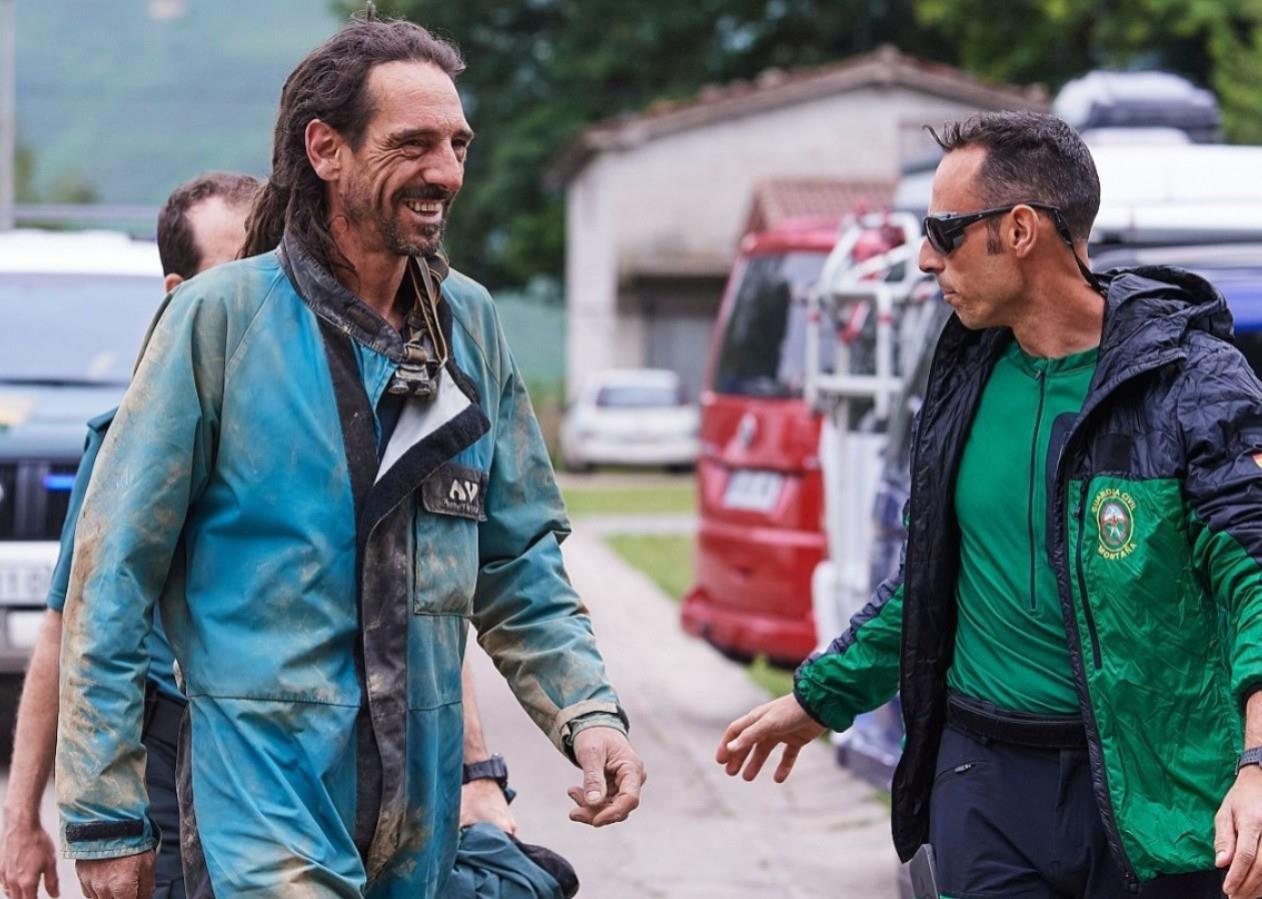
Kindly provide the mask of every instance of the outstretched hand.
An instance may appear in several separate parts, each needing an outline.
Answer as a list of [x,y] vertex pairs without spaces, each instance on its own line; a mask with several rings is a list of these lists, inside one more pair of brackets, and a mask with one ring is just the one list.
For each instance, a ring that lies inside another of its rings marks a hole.
[[574,757],[583,770],[583,786],[569,788],[568,794],[578,807],[569,812],[570,820],[598,827],[623,821],[638,807],[641,789],[646,777],[643,762],[624,734],[615,728],[596,726],[581,730],[573,741]]
[[725,766],[728,776],[735,776],[744,765],[743,777],[747,782],[755,779],[776,747],[784,743],[785,748],[774,775],[775,782],[782,783],[788,778],[802,748],[824,733],[826,729],[813,720],[791,694],[758,707],[730,724],[725,732],[715,757],[717,763]]

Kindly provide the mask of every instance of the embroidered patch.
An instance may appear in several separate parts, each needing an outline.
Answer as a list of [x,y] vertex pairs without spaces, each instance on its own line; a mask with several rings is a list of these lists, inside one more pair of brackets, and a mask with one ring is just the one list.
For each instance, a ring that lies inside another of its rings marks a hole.
[[475,469],[448,463],[442,466],[422,483],[422,501],[425,509],[433,513],[458,516],[485,522],[485,492],[489,479],[488,473]]
[[1126,557],[1134,550],[1134,516],[1136,504],[1131,494],[1112,488],[1105,488],[1098,493],[1092,505],[1092,512],[1096,519],[1098,534],[1098,553],[1106,559],[1114,560]]

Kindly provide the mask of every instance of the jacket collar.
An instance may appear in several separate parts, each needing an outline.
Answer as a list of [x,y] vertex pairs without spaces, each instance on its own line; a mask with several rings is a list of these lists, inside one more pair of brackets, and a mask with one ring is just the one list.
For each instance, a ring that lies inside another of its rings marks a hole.
[[[1111,269],[1097,276],[1106,293],[1103,326],[1093,388],[1126,380],[1127,376],[1182,354],[1182,345],[1188,332],[1199,329],[1228,340],[1232,331],[1232,319],[1221,294],[1199,275],[1172,267],[1148,266],[1129,269]],[[963,326],[956,315],[952,315],[944,328],[939,347],[940,377],[957,384],[959,379],[987,375],[999,353],[1013,338],[1007,327],[971,331]]]
[[[405,342],[399,332],[361,299],[340,283],[327,268],[320,264],[293,234],[286,229],[277,252],[282,265],[298,293],[316,315],[363,345],[380,353],[395,362],[403,362]],[[439,293],[440,322],[450,342],[450,312],[441,300],[441,283],[449,271],[447,261],[439,254],[428,257],[411,259],[408,265],[427,266],[431,279]],[[399,289],[411,291],[410,279],[405,278]]]

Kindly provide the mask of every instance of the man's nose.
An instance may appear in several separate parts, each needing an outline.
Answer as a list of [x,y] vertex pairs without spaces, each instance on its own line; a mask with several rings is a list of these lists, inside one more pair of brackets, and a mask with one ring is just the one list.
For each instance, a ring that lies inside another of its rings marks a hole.
[[446,144],[443,148],[432,155],[423,175],[425,181],[429,184],[439,186],[453,193],[459,190],[463,182],[464,165],[457,155],[453,146]]
[[944,256],[935,250],[927,239],[922,239],[918,261],[919,269],[928,274],[938,274],[944,269]]

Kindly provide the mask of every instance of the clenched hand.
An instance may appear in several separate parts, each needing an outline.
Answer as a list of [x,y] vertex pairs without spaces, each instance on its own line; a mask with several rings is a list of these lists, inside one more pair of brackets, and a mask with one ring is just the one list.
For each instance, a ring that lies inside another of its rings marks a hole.
[[86,899],[152,899],[154,888],[156,851],[149,851],[139,854],[117,858],[97,859],[81,859],[76,864],[76,871]]
[[788,695],[758,707],[730,724],[724,734],[715,756],[716,763],[725,766],[728,776],[735,776],[744,765],[743,777],[747,782],[755,779],[771,754],[778,745],[785,744],[785,749],[774,775],[775,782],[782,783],[789,776],[802,747],[819,737],[826,729],[809,717],[793,695]]
[[615,728],[595,726],[580,731],[573,741],[574,757],[583,770],[583,786],[570,788],[567,793],[578,806],[568,814],[572,821],[599,827],[625,820],[639,805],[641,788],[646,778],[643,762],[624,734]]

